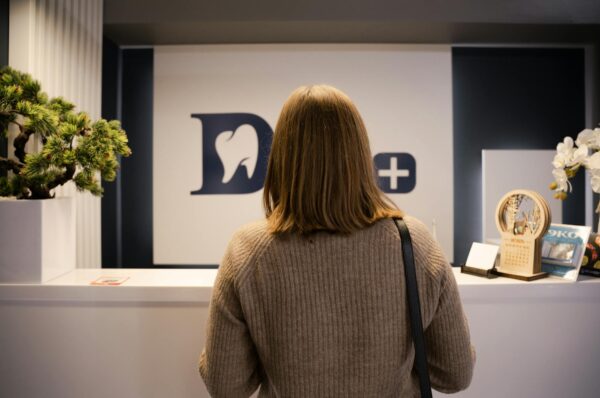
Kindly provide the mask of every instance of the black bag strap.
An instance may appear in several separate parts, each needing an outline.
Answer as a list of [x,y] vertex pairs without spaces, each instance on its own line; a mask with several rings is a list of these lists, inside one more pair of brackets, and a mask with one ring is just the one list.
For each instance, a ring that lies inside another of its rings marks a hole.
[[425,342],[424,338],[422,320],[416,275],[412,243],[409,231],[403,219],[393,219],[396,225],[401,237],[403,258],[405,274],[407,296],[412,335],[415,348],[415,369],[419,378],[421,394],[421,398],[431,398],[432,394],[426,357]]

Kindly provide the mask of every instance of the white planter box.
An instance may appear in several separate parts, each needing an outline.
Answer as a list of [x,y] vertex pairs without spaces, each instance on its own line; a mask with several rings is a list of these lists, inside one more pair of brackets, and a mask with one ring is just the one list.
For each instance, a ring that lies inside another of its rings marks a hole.
[[0,283],[38,283],[47,281],[75,269],[76,254],[75,215],[74,200],[70,198],[56,198],[43,200],[27,200],[5,199],[0,200]]

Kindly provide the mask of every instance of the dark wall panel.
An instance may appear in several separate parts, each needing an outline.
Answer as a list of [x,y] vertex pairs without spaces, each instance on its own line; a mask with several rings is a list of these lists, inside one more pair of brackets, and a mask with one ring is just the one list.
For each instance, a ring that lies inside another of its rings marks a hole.
[[[0,0],[0,68],[8,65],[9,25],[9,0]],[[0,132],[0,157],[7,157],[7,142],[4,136]],[[5,174],[5,171],[0,171],[0,173]]]
[[[120,267],[122,263],[122,241],[121,216],[119,202],[121,188],[122,172],[119,171],[114,182],[102,182],[104,192],[101,205],[102,209],[102,263],[103,267]],[[121,51],[116,44],[105,38],[103,42],[102,69],[102,117],[108,120],[120,119],[119,92],[120,83]]]
[[152,137],[153,87],[153,49],[123,49],[122,54],[122,98],[121,109],[123,127],[127,132],[132,153],[131,157],[122,159],[121,189],[122,193],[122,205],[123,267],[151,267],[153,263],[152,252],[152,233],[153,229],[152,214]]
[[[481,241],[481,149],[552,149],[567,135],[575,135],[585,127],[585,50],[576,48],[491,48],[457,47],[452,52],[453,86],[454,216],[454,259],[456,264],[465,263],[472,241]],[[584,182],[582,174],[574,184],[575,191],[563,205],[563,222],[573,224],[585,224],[584,203]]]
[[103,267],[148,268],[153,266],[152,249],[152,142],[153,50],[149,48],[139,49],[121,49],[105,38],[103,66],[103,93],[102,110],[104,118],[115,118],[120,119],[129,139],[132,155],[121,159],[121,167],[117,181],[112,185],[104,183],[105,191],[102,204],[102,255]]

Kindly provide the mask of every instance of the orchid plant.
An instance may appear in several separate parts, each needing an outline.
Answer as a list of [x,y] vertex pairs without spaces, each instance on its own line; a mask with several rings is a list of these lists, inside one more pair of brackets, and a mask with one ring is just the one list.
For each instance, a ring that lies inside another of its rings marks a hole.
[[[557,152],[552,163],[554,167],[553,174],[555,181],[551,183],[550,188],[555,191],[554,197],[563,200],[567,197],[567,193],[572,191],[572,187],[569,179],[575,176],[581,168],[587,169],[591,175],[591,184],[592,190],[596,193],[600,193],[600,128],[586,129],[580,132],[575,141],[570,137],[565,137],[563,141],[557,145]],[[596,212],[600,212],[600,204],[596,210]]]

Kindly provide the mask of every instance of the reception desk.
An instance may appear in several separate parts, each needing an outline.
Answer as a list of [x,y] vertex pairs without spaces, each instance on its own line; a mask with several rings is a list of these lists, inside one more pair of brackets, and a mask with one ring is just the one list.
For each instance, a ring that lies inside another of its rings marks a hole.
[[[0,285],[0,397],[54,397],[58,398],[153,397],[209,397],[197,370],[197,359],[204,343],[207,312],[216,270],[154,269],[79,269],[40,285]],[[552,398],[596,396],[600,390],[598,331],[600,327],[600,279],[587,278],[575,283],[546,279],[528,283],[504,278],[490,280],[462,274],[454,270],[470,325],[473,343],[477,351],[477,362],[471,387],[456,397],[517,398]],[[129,277],[121,286],[93,286],[89,283],[101,276]]]

